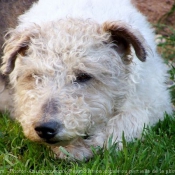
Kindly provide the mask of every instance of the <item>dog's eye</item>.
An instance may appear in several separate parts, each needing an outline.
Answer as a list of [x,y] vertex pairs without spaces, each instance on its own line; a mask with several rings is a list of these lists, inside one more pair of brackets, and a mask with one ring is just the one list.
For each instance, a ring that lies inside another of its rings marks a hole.
[[92,78],[89,74],[85,73],[79,73],[76,77],[76,78],[75,82],[79,83],[83,83],[88,81]]
[[41,84],[42,82],[42,75],[34,73],[33,72],[32,76],[34,79],[36,83],[37,84]]

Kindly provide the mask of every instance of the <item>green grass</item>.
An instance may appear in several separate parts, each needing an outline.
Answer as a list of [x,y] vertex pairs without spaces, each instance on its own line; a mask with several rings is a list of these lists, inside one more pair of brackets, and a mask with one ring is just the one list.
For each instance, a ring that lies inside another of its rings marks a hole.
[[147,129],[145,127],[143,134],[142,139],[136,141],[132,143],[126,143],[123,137],[124,148],[120,151],[115,151],[116,145],[111,146],[109,150],[100,149],[96,150],[92,148],[94,152],[94,157],[87,162],[72,162],[61,160],[56,160],[53,155],[51,151],[46,146],[37,144],[32,142],[28,140],[23,136],[21,127],[15,122],[7,118],[7,115],[1,115],[0,126],[0,174],[18,173],[23,174],[37,173],[38,174],[46,174],[43,172],[51,172],[47,174],[111,174],[115,173],[122,174],[126,174],[130,172],[132,174],[139,173],[147,174],[151,173],[158,174],[162,173],[171,172],[171,174],[175,173],[175,118],[167,115],[166,116],[164,121],[158,123],[155,127]]
[[[55,159],[53,153],[45,146],[32,142],[24,137],[21,126],[8,118],[8,114],[0,114],[0,174],[47,174],[90,174],[161,174],[175,174],[175,115],[171,116],[165,115],[165,120],[160,122],[154,127],[144,129],[142,139],[136,140],[132,143],[126,143],[124,137],[123,140],[124,148],[120,151],[116,151],[116,145],[110,146],[110,150],[92,148],[95,156],[87,162],[73,162]],[[175,59],[175,32],[173,28],[171,28],[172,33],[168,36],[165,36],[166,42],[159,45],[159,49],[164,58],[168,61],[171,60],[173,63]],[[175,86],[171,86],[172,100],[175,105]],[[175,80],[175,69],[173,65],[170,74],[171,79]]]

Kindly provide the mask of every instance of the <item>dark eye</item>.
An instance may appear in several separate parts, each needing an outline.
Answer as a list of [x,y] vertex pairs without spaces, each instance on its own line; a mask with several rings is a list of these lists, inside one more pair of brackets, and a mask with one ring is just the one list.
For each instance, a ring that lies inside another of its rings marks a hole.
[[79,73],[76,77],[76,78],[75,82],[79,83],[83,83],[89,81],[92,77],[86,73]]

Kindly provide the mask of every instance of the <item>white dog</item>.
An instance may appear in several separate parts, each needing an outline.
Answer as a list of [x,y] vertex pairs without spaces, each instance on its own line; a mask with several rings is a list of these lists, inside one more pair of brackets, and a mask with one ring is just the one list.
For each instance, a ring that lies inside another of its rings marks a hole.
[[66,156],[60,149],[62,145],[74,158],[79,159],[88,158],[92,156],[91,146],[105,146],[112,134],[113,142],[121,142],[123,131],[127,141],[131,141],[134,138],[139,138],[145,125],[153,125],[164,118],[164,112],[172,113],[170,97],[165,84],[167,72],[167,68],[163,61],[157,53],[154,41],[154,33],[147,21],[134,7],[129,0],[41,0],[33,5],[29,11],[19,17],[19,25],[14,29],[10,30],[7,36],[4,51],[2,71],[5,74],[10,74],[10,83],[14,91],[14,102],[15,118],[20,122],[27,137],[32,140],[50,145],[58,158],[65,158]]

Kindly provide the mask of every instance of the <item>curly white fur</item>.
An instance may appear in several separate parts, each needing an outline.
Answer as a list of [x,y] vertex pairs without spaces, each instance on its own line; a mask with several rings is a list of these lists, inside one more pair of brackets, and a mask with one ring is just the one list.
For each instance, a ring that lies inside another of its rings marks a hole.
[[[4,51],[2,71],[7,74],[10,74],[10,82],[14,90],[14,101],[15,115],[23,127],[25,135],[34,141],[45,142],[45,140],[39,137],[35,130],[36,123],[55,121],[61,124],[61,128],[52,140],[58,143],[54,145],[50,145],[59,159],[67,157],[59,150],[59,146],[63,145],[75,158],[80,159],[92,157],[90,146],[102,146],[107,142],[109,137],[113,134],[113,141],[117,142],[122,140],[122,133],[123,131],[128,142],[135,138],[139,138],[145,125],[152,125],[163,119],[165,111],[171,113],[171,108],[170,97],[165,84],[167,73],[167,68],[163,61],[157,53],[155,44],[153,31],[146,20],[134,7],[129,0],[42,0],[34,4],[31,9],[19,17],[19,25],[8,33]],[[80,72],[88,74],[92,77],[89,81],[79,83],[75,81]],[[90,136],[84,140],[83,136]]]

